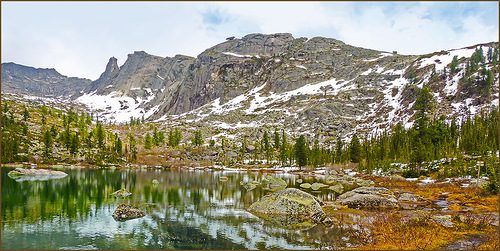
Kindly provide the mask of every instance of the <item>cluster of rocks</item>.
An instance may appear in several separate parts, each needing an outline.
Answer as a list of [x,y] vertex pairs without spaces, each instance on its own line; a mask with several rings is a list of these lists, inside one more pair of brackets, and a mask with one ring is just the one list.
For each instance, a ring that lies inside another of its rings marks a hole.
[[259,186],[260,186],[265,190],[273,191],[277,191],[285,189],[288,185],[284,180],[278,177],[275,177],[271,175],[267,175],[263,177],[261,181],[259,181],[255,180],[246,182],[242,181],[240,183],[245,189],[249,191],[254,189]]
[[[307,228],[321,222],[333,223],[331,219],[327,219],[321,205],[323,204],[317,197],[296,188],[288,188],[283,190],[287,183],[281,179],[269,175],[264,177],[261,182],[253,181],[241,183],[247,190],[255,189],[258,185],[269,186],[276,186],[283,185],[279,191],[265,196],[260,200],[251,205],[248,210],[252,213],[268,221],[290,228],[302,227]],[[400,193],[396,193],[386,188],[373,186],[374,182],[369,180],[347,175],[336,174],[327,176],[325,180],[326,184],[317,182],[311,184],[303,182],[301,178],[297,180],[301,189],[311,189],[315,191],[323,189],[329,189],[339,195],[334,203],[338,207],[345,207],[359,209],[415,209],[429,204],[429,201],[418,195],[406,192]]]
[[[122,203],[117,207],[112,215],[115,220],[119,221],[123,221],[144,217],[146,213],[142,210],[138,208],[131,205]],[[125,188],[122,188],[111,194],[114,196],[118,198],[124,198],[129,196],[133,194],[130,192]],[[159,181],[154,182],[156,180],[153,180],[153,183],[155,183]]]
[[133,193],[130,193],[126,188],[122,188],[118,190],[111,194],[114,195],[116,197],[122,197],[122,198],[130,196]]

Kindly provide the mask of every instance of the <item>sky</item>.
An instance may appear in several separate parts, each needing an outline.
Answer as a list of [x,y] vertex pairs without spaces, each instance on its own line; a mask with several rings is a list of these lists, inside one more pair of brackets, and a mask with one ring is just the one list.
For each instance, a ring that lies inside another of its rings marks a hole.
[[239,38],[251,33],[291,33],[295,37],[313,37],[318,36],[334,38],[355,46],[385,51],[397,51],[401,54],[421,54],[448,49],[459,48],[480,43],[498,41],[499,33],[499,24],[498,2],[287,2],[149,2],[7,2],[1,1],[1,60],[41,68],[54,68],[63,75],[88,78],[94,80],[103,72],[110,57],[117,57],[119,66],[124,63],[128,54],[138,51],[165,57],[180,54],[194,56],[232,36]]

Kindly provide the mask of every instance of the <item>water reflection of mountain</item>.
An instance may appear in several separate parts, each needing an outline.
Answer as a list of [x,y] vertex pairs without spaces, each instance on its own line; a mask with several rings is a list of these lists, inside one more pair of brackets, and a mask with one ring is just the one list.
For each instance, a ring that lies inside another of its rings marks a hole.
[[[69,170],[67,179],[35,182],[16,182],[7,176],[8,169],[3,169],[1,174],[2,182],[2,218],[4,222],[2,232],[3,248],[25,248],[110,249],[251,249],[269,248],[290,249],[307,249],[343,245],[337,229],[318,226],[308,231],[296,231],[283,229],[267,224],[244,210],[250,205],[268,192],[261,189],[246,191],[240,185],[241,180],[260,179],[261,174],[245,173],[233,173],[201,172],[178,170],[102,170],[97,169]],[[134,194],[126,202],[147,206],[148,215],[144,218],[123,222],[117,222],[110,216],[120,201],[109,195],[114,191],[125,187]],[[225,182],[220,180],[221,174],[230,178]],[[151,184],[154,178],[161,182],[157,185]],[[294,183],[294,177],[288,177],[288,183]]]

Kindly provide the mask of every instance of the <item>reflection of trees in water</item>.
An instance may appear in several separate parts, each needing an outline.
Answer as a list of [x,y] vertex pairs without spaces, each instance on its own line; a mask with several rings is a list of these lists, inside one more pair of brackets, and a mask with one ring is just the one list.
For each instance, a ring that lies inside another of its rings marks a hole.
[[90,205],[95,204],[95,208],[100,208],[104,203],[114,199],[109,196],[114,190],[131,183],[132,190],[135,186],[128,180],[135,180],[136,172],[130,172],[93,170],[68,170],[69,175],[65,178],[61,179],[35,182],[17,182],[7,176],[9,169],[1,169],[2,189],[2,218],[5,220],[23,220],[29,222],[33,222],[50,219],[55,216],[62,216],[71,219],[82,219],[88,216],[91,209]]
[[[9,225],[15,226],[15,221],[23,221],[27,223],[35,223],[49,220],[56,216],[65,218],[77,226],[81,222],[87,221],[89,217],[97,218],[102,216],[104,209],[124,201],[143,205],[152,203],[153,207],[148,207],[148,217],[138,220],[141,224],[140,228],[145,231],[135,231],[126,234],[127,238],[121,235],[114,236],[112,242],[100,247],[112,248],[129,246],[129,248],[223,249],[262,248],[288,248],[297,247],[306,248],[310,247],[321,248],[326,246],[335,247],[343,246],[346,241],[339,237],[347,235],[336,228],[325,229],[322,225],[306,231],[290,231],[275,227],[247,214],[244,210],[251,204],[269,192],[258,187],[250,191],[245,190],[239,183],[243,180],[262,179],[262,174],[246,173],[194,172],[175,169],[158,171],[154,170],[117,170],[89,169],[67,170],[69,176],[63,179],[38,182],[16,182],[7,176],[9,169],[0,169],[2,182],[2,219],[12,221]],[[130,198],[116,199],[110,194],[123,187],[133,193]],[[135,240],[135,244],[123,244],[128,237]],[[288,178],[289,185],[296,186],[294,178]],[[158,179],[159,185],[152,184],[152,179]],[[221,176],[228,177],[228,181],[220,181]]]

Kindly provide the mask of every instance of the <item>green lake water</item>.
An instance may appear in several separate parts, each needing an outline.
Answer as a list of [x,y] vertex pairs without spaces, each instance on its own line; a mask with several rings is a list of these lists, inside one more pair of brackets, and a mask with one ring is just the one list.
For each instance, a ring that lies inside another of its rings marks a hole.
[[[41,181],[15,181],[6,175],[13,168],[1,168],[1,207],[2,211],[1,242],[0,249],[153,249],[327,249],[348,247],[352,242],[341,228],[319,225],[307,230],[293,230],[282,228],[262,220],[246,211],[251,204],[270,192],[259,187],[248,192],[240,185],[240,181],[260,180],[263,174],[247,172],[197,171],[180,169],[150,170],[73,169],[65,170],[69,175],[61,179]],[[140,205],[146,208],[146,217],[122,222],[113,220],[112,214],[116,207],[123,202]],[[296,180],[300,178],[308,182],[315,181],[313,177],[303,177],[296,175],[273,174],[286,180],[289,187],[298,187]],[[129,198],[123,199],[114,198],[111,193],[123,187],[127,188],[133,194]],[[315,194],[325,200],[331,199],[333,194],[324,192]],[[228,181],[221,181],[220,176],[228,176]],[[159,180],[158,186],[152,183],[153,179]]]

